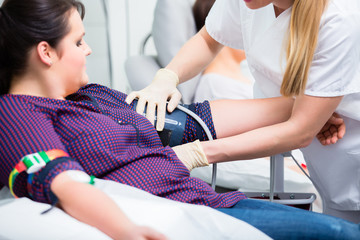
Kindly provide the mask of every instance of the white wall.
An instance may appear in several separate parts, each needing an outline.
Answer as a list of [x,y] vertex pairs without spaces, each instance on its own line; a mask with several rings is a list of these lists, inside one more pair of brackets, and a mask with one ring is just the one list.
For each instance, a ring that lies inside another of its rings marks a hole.
[[105,28],[105,20],[103,8],[101,0],[84,0],[83,2],[86,8],[86,12],[84,22],[86,35],[85,36],[85,40],[89,45],[92,49],[92,54],[87,57],[87,71],[91,82],[100,83],[109,87],[110,83],[109,64],[107,50],[107,40]]
[[[113,81],[112,87],[116,89],[127,93],[131,90],[128,84],[124,70],[124,63],[127,57],[133,55],[138,55],[142,40],[151,30],[154,9],[156,0],[105,0],[108,7],[111,51],[112,59]],[[93,50],[93,54],[88,57],[88,62],[87,67],[90,81],[110,86],[109,64],[107,50],[107,43],[105,27],[106,26],[102,3],[102,0],[82,0],[86,7],[86,14],[84,22],[86,33],[86,40]],[[152,45],[146,48],[148,52],[155,52]]]

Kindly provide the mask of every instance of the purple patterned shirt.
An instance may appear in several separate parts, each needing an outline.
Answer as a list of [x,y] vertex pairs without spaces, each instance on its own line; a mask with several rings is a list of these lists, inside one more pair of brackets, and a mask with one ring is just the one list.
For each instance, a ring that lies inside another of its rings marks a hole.
[[[199,179],[190,177],[189,172],[170,147],[163,147],[156,131],[147,119],[134,111],[125,101],[126,95],[99,85],[92,84],[86,86],[65,100],[61,100],[32,96],[7,94],[0,97],[0,145],[0,188],[4,185],[8,186],[8,178],[11,171],[23,156],[36,152],[54,149],[60,149],[70,154],[68,158],[60,162],[40,177],[41,171],[35,174],[28,190],[27,185],[27,173],[21,173],[17,178],[14,185],[14,191],[19,196],[29,196],[29,191],[35,201],[50,202],[50,184],[56,175],[67,170],[80,170],[99,178],[111,180],[136,187],[142,189],[155,195],[178,201],[215,207],[230,207],[246,197],[243,193],[237,191],[220,194],[216,193],[208,184]],[[209,126],[215,136],[209,105],[206,101],[195,105],[196,112]],[[184,137],[187,141],[194,141],[193,119],[188,118],[186,125]]]

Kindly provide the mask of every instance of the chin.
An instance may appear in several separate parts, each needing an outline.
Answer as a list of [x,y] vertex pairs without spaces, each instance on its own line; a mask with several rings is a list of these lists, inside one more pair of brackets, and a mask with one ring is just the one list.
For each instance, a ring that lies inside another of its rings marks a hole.
[[81,82],[81,87],[82,87],[88,84],[89,83],[89,79],[87,75],[85,76],[84,76]]
[[245,2],[246,5],[249,9],[254,10],[264,7],[265,6],[258,6],[260,5],[255,3],[249,2]]
[[255,7],[250,4],[246,4],[247,7],[252,10],[256,10],[258,8],[256,7]]

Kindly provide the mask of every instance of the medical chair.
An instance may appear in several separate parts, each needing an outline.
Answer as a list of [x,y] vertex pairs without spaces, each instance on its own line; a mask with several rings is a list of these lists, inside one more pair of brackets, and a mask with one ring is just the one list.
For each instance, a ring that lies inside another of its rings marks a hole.
[[[176,54],[186,41],[192,37],[196,32],[195,21],[191,10],[195,0],[158,0],[155,8],[152,32],[147,35],[144,39],[139,50],[139,55],[129,57],[125,63],[125,71],[132,90],[137,91],[142,89],[151,83],[153,77],[159,69],[166,66]],[[284,157],[290,157],[292,153],[288,153],[280,154],[270,157],[270,192],[245,192],[248,197],[273,201],[283,204],[295,206],[309,210],[317,195],[310,193],[284,193]],[[199,75],[188,81],[178,86],[178,88],[182,95],[182,103],[188,104],[193,102],[194,96],[199,79]],[[146,55],[146,44],[152,39],[156,48],[157,56]],[[215,188],[216,176],[216,164],[213,168],[212,180],[211,183],[213,188]]]
[[[191,9],[194,2],[194,0],[159,0],[156,5],[153,24],[152,32],[146,36],[139,50],[139,56],[133,56],[127,59],[125,65],[125,69],[131,88],[135,91],[140,90],[150,84],[157,70],[167,65],[173,57],[188,39],[195,35],[196,31],[195,22],[193,18]],[[198,83],[199,76],[196,76],[191,80],[178,86],[178,88],[182,95],[182,102],[188,104],[193,102],[196,87]],[[157,55],[153,56],[145,55],[146,44],[152,39],[156,49]],[[165,19],[166,24],[163,24]],[[141,71],[138,70],[141,66]]]

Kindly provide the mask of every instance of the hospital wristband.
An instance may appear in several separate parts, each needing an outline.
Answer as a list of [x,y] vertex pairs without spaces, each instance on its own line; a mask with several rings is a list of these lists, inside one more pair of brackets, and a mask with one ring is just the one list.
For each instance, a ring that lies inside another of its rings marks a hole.
[[16,198],[18,198],[14,192],[14,190],[13,190],[16,177],[22,172],[26,171],[28,175],[29,174],[32,174],[41,170],[46,164],[55,159],[62,157],[68,157],[69,155],[65,152],[63,150],[55,149],[51,149],[53,150],[46,151],[42,151],[24,156],[14,168],[11,172],[9,176],[9,186],[11,194]]
[[71,179],[78,182],[85,183],[92,185],[96,184],[95,183],[95,176],[91,175],[89,175],[86,173],[82,171],[74,170],[67,170],[66,173]]

